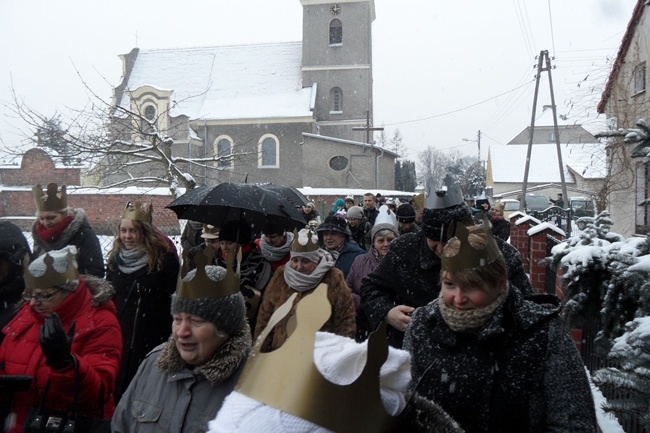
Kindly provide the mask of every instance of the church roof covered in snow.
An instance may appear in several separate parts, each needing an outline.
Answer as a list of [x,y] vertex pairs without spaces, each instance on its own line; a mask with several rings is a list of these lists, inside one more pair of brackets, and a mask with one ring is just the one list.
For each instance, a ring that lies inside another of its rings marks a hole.
[[303,89],[301,69],[302,55],[302,42],[288,42],[283,43],[240,45],[179,49],[142,50],[137,52],[133,67],[127,78],[119,105],[128,108],[130,103],[128,93],[144,86],[151,86],[161,90],[172,91],[170,116],[186,115],[191,119],[240,119],[286,117],[311,117],[312,83]]

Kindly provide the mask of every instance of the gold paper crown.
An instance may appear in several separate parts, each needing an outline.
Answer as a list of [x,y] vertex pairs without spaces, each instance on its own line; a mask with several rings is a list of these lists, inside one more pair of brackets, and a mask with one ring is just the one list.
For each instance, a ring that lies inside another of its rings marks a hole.
[[281,347],[269,353],[261,353],[260,346],[277,323],[289,313],[297,296],[296,292],[272,314],[268,324],[258,338],[235,389],[239,392],[263,403],[338,433],[369,431],[376,432],[394,431],[397,419],[386,412],[380,396],[379,372],[389,353],[385,333],[385,322],[369,336],[367,360],[363,372],[355,381],[348,385],[337,385],[324,378],[318,370],[313,360],[313,351],[316,333],[330,317],[331,307],[327,297],[327,285],[321,283],[310,295],[302,298],[296,307],[296,315],[289,320],[288,329],[294,330]]
[[135,200],[137,201],[127,203],[120,219],[125,219],[136,220],[144,222],[151,224],[152,222],[153,207],[152,204],[143,203],[139,200]]
[[485,233],[487,243],[484,248],[477,248],[473,246],[469,239],[470,232],[465,224],[461,222],[457,223],[454,237],[450,239],[444,247],[441,260],[442,264],[442,270],[451,272],[477,268],[488,265],[502,255],[497,243],[493,236],[488,224],[484,219],[484,225],[480,229],[481,233]]
[[58,193],[58,185],[55,183],[48,183],[46,192],[44,192],[40,183],[32,188],[37,211],[59,211],[67,208],[67,200],[66,185],[62,185],[61,188],[60,193]]
[[309,226],[305,228],[298,231],[294,228],[294,238],[293,242],[291,246],[291,251],[295,252],[306,253],[316,251],[319,249],[318,239],[318,235]]
[[38,277],[32,275],[28,268],[24,271],[25,288],[31,290],[59,286],[68,282],[78,279],[78,272],[75,266],[75,261],[73,255],[69,250],[66,255],[66,268],[64,272],[57,272],[53,266],[54,258],[48,253],[46,253],[43,259],[46,269],[44,274]]
[[187,282],[182,279],[187,275],[187,258],[185,257],[177,285],[176,295],[181,298],[191,300],[221,297],[228,296],[239,292],[240,277],[234,272],[232,264],[234,259],[229,252],[226,257],[226,273],[224,278],[218,282],[210,279],[206,273],[206,266],[211,264],[214,254],[210,248],[206,248],[197,254],[194,260],[196,265],[196,272],[193,278]]

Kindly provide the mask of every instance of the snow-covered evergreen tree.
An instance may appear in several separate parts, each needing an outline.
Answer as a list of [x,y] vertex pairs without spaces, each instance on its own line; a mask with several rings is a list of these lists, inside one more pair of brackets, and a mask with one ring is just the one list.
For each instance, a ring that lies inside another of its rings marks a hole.
[[592,377],[593,382],[600,387],[607,400],[603,408],[606,411],[615,413],[622,420],[636,418],[647,427],[650,427],[650,317],[641,317],[627,324],[627,332],[616,339],[609,355],[609,359],[619,367],[610,367],[598,370]]

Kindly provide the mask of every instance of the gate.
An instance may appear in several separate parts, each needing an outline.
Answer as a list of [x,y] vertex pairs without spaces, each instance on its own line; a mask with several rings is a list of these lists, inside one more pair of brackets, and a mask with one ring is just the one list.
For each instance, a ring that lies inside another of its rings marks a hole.
[[[545,277],[544,292],[548,294],[556,294],[556,288],[557,272],[550,268],[550,264],[547,263],[545,269]],[[553,247],[559,244],[561,241],[554,237],[547,234],[546,239],[546,258],[552,255],[551,251]]]

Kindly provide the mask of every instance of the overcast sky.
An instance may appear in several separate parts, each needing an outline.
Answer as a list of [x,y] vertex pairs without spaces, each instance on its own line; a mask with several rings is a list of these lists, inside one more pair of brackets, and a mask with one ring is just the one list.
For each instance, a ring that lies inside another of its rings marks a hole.
[[[596,124],[595,109],[610,66],[606,59],[614,57],[637,0],[476,0],[452,1],[412,0],[375,0],[376,18],[373,27],[375,126],[385,126],[388,136],[399,128],[411,159],[428,146],[476,155],[476,143],[477,131],[481,130],[484,156],[489,146],[503,145],[530,124],[534,89],[535,56],[545,49],[554,57],[552,75],[558,112],[594,130]],[[122,65],[117,56],[137,47],[147,49],[295,41],[302,39],[302,9],[299,0],[189,0],[184,2],[164,0],[114,0],[106,3],[83,0],[1,0],[0,5],[0,45],[4,54],[0,67],[0,102],[11,102],[11,87],[27,105],[49,116],[68,107],[80,108],[89,100],[77,71],[94,91],[108,99],[112,88],[120,82]],[[21,141],[15,130],[21,126],[3,105],[0,109],[0,139],[8,146]],[[550,103],[547,74],[543,72],[538,107]]]

